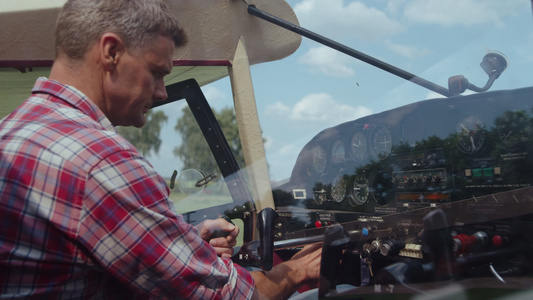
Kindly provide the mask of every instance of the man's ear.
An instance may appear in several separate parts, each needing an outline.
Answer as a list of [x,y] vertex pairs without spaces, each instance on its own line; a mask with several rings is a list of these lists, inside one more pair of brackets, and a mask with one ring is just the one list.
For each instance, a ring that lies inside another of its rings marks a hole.
[[114,69],[119,60],[121,59],[124,54],[125,50],[125,46],[121,38],[117,34],[111,33],[106,33],[101,36],[99,43],[100,57],[103,65],[106,70],[110,70]]

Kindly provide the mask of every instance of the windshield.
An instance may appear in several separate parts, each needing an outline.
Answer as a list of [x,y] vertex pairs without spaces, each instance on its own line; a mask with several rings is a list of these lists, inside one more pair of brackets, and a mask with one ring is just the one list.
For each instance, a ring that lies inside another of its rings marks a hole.
[[[510,2],[494,1],[379,1],[368,4],[357,1],[287,1],[295,11],[301,26],[361,52],[447,88],[449,77],[462,74],[473,85],[483,86],[489,77],[479,65],[486,53],[499,52],[507,59],[508,66],[490,90],[510,89],[529,86],[531,81],[527,75],[531,65],[531,4],[528,0]],[[311,40],[304,38],[299,49],[291,56],[279,61],[251,66],[259,117],[265,145],[270,177],[273,182],[282,182],[290,177],[296,158],[305,144],[321,130],[355,119],[426,99],[443,96]],[[175,152],[181,141],[175,130],[177,120],[183,116],[183,103],[162,108],[168,118],[161,131],[161,150],[149,156],[160,173],[170,177],[175,169],[179,171],[183,163],[176,159]],[[231,87],[228,77],[203,87],[205,95],[213,109],[220,112],[233,107]],[[463,94],[475,93],[467,89]]]
[[[439,89],[425,87],[326,46],[320,42],[305,38],[296,53],[282,60],[251,66],[253,85],[275,207],[280,216],[276,224],[276,246],[279,251],[324,237],[326,227],[340,222],[352,240],[346,246],[357,259],[357,272],[336,269],[336,281],[358,287],[370,287],[363,294],[377,293],[422,294],[443,284],[441,280],[464,279],[458,288],[474,291],[470,299],[486,298],[482,290],[492,286],[488,297],[513,289],[521,290],[531,285],[522,276],[531,277],[530,239],[526,229],[531,227],[531,201],[533,128],[532,83],[529,73],[533,66],[533,15],[530,1],[390,1],[288,0],[302,27],[431,83]],[[224,209],[243,206],[232,198],[220,170],[204,152],[207,147],[188,112],[186,103],[181,101],[154,109],[153,116],[161,112],[167,117],[161,123],[160,146],[145,153],[156,169],[172,183],[172,173],[189,174],[195,168],[194,179],[185,180],[185,187],[209,178],[209,182],[189,193],[181,189],[173,190],[171,197],[178,211],[185,214],[223,205]],[[201,87],[247,179],[246,169],[233,113],[233,100],[230,79],[225,78]],[[437,270],[442,259],[460,270]],[[511,288],[506,282],[510,278],[518,279]],[[450,244],[449,251],[440,251],[442,244]],[[447,285],[447,291],[457,292],[456,286]]]
[[[498,51],[507,58],[509,66],[490,90],[524,87],[531,85],[531,79],[527,75],[531,65],[531,4],[528,0],[507,2],[497,1],[460,1],[456,4],[452,1],[376,1],[371,4],[354,1],[317,1],[288,1],[295,11],[302,26],[383,61],[401,68],[442,86],[447,87],[449,76],[462,75],[474,84],[482,87],[489,78],[479,65],[487,52]],[[442,96],[308,39],[304,38],[298,51],[289,57],[279,61],[252,66],[252,74],[271,178],[276,181],[287,179],[292,171],[292,165],[287,161],[295,161],[299,151],[308,140],[322,129],[364,116],[422,100]],[[230,80],[226,78],[202,88],[215,111],[233,107]],[[175,122],[169,118],[164,134],[173,135]],[[170,118],[178,117],[182,112],[177,107]],[[154,157],[162,165],[166,165],[167,159]],[[166,166],[164,174],[171,174],[172,170]],[[172,142],[164,139],[163,146]]]

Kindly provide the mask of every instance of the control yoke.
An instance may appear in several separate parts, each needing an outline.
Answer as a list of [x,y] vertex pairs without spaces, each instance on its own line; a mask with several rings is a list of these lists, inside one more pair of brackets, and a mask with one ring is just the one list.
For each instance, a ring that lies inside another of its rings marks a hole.
[[267,207],[260,212],[257,216],[257,225],[260,235],[260,245],[259,252],[260,256],[261,268],[266,271],[271,270],[273,266],[274,238],[274,223],[278,216],[278,214],[271,208]]

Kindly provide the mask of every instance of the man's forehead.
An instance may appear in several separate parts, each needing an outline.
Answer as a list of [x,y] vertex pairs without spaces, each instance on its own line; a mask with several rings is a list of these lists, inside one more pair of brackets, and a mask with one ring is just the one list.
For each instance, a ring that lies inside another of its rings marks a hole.
[[173,63],[173,59],[175,51],[175,47],[173,41],[167,38],[161,39],[163,38],[156,38],[140,51],[145,55],[150,57],[154,64],[172,67]]

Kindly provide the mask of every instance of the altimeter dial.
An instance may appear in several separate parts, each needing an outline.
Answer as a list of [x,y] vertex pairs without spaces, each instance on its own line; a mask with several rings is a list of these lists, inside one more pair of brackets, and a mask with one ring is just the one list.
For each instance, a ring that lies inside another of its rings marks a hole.
[[351,189],[350,193],[349,202],[353,207],[360,206],[366,203],[368,199],[369,193],[369,183],[367,177],[357,175],[354,179]]
[[374,129],[371,134],[370,142],[372,152],[375,157],[379,160],[383,160],[387,158],[391,154],[392,148],[392,136],[388,128],[382,125],[377,125]]
[[359,131],[354,133],[351,139],[350,146],[350,152],[353,160],[356,161],[362,161],[367,157],[368,147],[367,139],[366,135],[362,132]]
[[522,111],[512,112],[514,111],[507,111],[500,117],[495,120],[495,124],[502,148],[503,148],[509,151],[517,151],[527,142],[528,142],[532,134],[532,127],[526,112]]
[[345,199],[346,195],[347,187],[347,183],[345,177],[339,176],[337,176],[333,181],[331,189],[331,194],[333,201],[337,202],[341,202]]
[[475,115],[469,115],[464,117],[456,124],[457,142],[457,146],[459,150],[467,154],[473,154],[479,152],[482,148],[484,144],[485,140],[485,133],[484,124],[480,117]]
[[323,173],[326,169],[328,161],[327,153],[325,149],[320,146],[318,146],[313,149],[313,164],[314,170],[318,173]]

